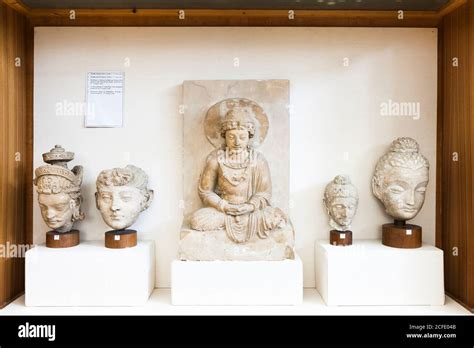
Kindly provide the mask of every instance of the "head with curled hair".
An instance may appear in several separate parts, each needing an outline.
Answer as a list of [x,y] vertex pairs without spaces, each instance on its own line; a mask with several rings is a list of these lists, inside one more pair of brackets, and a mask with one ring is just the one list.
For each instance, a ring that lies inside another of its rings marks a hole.
[[34,182],[38,195],[38,201],[43,219],[47,225],[55,231],[60,232],[67,232],[72,229],[74,222],[84,219],[85,216],[81,209],[82,199],[81,191],[82,175],[82,166],[75,166],[72,171],[66,168],[54,165],[47,165],[35,169],[36,176]]
[[413,218],[417,215],[424,203],[426,188],[429,181],[429,162],[420,152],[418,144],[413,138],[403,137],[393,141],[388,152],[380,158],[376,166],[372,181],[372,187],[374,195],[380,200],[385,207],[386,212],[396,220],[400,220],[405,221]]
[[124,168],[115,168],[107,170],[103,170],[97,177],[96,186],[97,190],[96,194],[96,204],[101,213],[103,218],[107,225],[117,230],[122,230],[127,228],[133,224],[137,219],[140,213],[148,208],[152,201],[154,192],[147,188],[148,182],[148,175],[141,169],[132,165],[128,165]]
[[327,185],[325,189],[323,202],[327,210],[327,212],[330,218],[330,226],[339,231],[345,231],[349,229],[353,218],[357,210],[358,200],[358,193],[356,187],[351,182],[350,178],[345,175],[338,175]]

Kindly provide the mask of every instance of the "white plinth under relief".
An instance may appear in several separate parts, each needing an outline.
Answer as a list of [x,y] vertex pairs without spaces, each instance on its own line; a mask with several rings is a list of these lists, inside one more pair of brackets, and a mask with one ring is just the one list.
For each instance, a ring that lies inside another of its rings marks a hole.
[[172,305],[297,305],[302,303],[303,297],[303,269],[301,259],[296,255],[295,260],[269,261],[172,261]]
[[410,249],[394,248],[382,245],[381,240],[354,240],[353,246],[331,246],[328,241],[315,241],[315,259],[316,287],[327,305],[443,305],[445,300],[443,273],[443,251],[433,246],[423,244],[422,248]]
[[145,304],[154,288],[155,280],[155,264],[154,243],[150,241],[139,241],[137,247],[121,249],[105,249],[103,241],[86,241],[75,247],[60,249],[47,248],[43,245],[38,246],[26,252],[25,293],[25,305],[30,306],[136,306]]

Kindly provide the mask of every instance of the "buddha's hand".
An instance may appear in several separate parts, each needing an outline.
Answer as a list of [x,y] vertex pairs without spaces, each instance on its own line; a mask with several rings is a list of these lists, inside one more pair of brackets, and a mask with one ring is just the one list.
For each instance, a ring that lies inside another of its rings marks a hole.
[[253,212],[255,208],[254,207],[252,204],[244,203],[245,204],[241,204],[238,209],[238,214],[236,215],[242,215],[247,214]]
[[223,209],[225,214],[234,216],[238,215],[238,210],[240,205],[230,204],[232,203],[227,203],[224,207]]
[[254,206],[250,204],[245,203],[243,204],[232,204],[228,203],[224,208],[224,212],[229,215],[235,216],[242,215],[249,213],[254,211]]

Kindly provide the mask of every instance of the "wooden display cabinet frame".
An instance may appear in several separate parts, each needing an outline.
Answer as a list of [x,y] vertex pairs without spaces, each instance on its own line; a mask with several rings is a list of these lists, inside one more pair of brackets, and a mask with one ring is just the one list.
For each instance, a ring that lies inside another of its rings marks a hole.
[[[180,18],[180,9],[162,10],[97,10],[77,9],[72,19],[71,9],[29,9],[18,0],[2,0],[0,4],[0,148],[0,245],[11,244],[32,244],[33,238],[33,79],[34,27],[39,26],[279,26],[406,27],[425,27],[438,28],[438,97],[436,211],[436,245],[445,251],[445,288],[449,295],[473,312],[474,305],[474,190],[474,0],[453,0],[438,11],[404,11],[403,19],[398,19],[398,11],[385,11],[295,10],[293,20],[287,10],[185,10],[185,19]],[[0,308],[22,294],[24,290],[24,258],[13,259],[0,257]]]

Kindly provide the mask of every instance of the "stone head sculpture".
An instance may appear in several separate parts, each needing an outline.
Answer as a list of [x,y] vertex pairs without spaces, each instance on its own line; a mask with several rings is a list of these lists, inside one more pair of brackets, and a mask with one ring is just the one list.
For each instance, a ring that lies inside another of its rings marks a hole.
[[253,111],[250,107],[237,107],[227,112],[220,125],[221,133],[222,138],[225,140],[225,145],[228,150],[234,153],[240,153],[250,147],[253,139],[257,130],[258,124]]
[[384,204],[387,213],[396,220],[405,221],[414,218],[418,213],[422,207],[424,202],[426,189],[429,179],[429,161],[420,153],[418,144],[413,138],[403,137],[393,141],[388,152],[380,158],[376,166],[372,181],[372,187],[374,195]]
[[71,171],[67,167],[67,162],[71,161],[74,157],[74,153],[65,151],[59,144],[48,153],[43,154],[43,159],[48,165],[42,166],[36,169],[34,183],[36,187],[38,195],[38,200],[42,217],[46,224],[53,230],[57,232],[67,232],[71,230],[75,221],[84,220],[84,214],[81,210],[82,197],[81,194],[81,187],[83,172],[82,166],[75,166]]
[[350,229],[352,220],[356,213],[358,204],[358,195],[356,187],[352,184],[350,179],[348,176],[338,175],[327,185],[325,189],[323,202],[330,218],[329,225],[338,231],[346,231]]
[[103,170],[98,176],[96,183],[97,192],[95,193],[96,199],[96,205],[100,212],[106,224],[116,230],[122,230],[131,226],[137,219],[140,213],[148,208],[153,199],[154,191],[147,188],[148,182],[148,175],[141,169],[132,165],[128,165],[124,168],[116,168],[108,170]]

